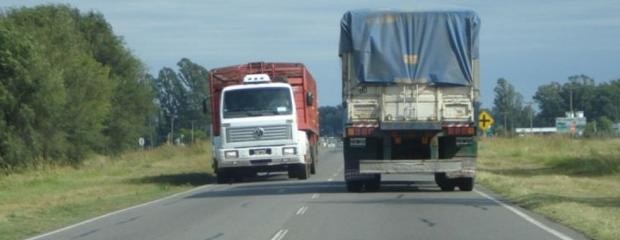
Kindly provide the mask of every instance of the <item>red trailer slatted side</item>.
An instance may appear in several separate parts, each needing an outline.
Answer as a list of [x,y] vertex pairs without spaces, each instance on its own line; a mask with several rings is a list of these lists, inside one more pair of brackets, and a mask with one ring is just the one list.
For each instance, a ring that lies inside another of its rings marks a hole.
[[[221,91],[226,86],[243,84],[243,77],[248,74],[255,74],[264,73],[269,75],[273,82],[285,80],[292,86],[295,100],[299,130],[307,131],[312,134],[311,139],[314,141],[318,140],[319,127],[318,114],[318,105],[317,98],[316,83],[314,79],[303,64],[299,63],[270,63],[258,62],[213,69],[210,72],[210,76],[209,80],[211,101],[211,114],[213,126],[213,133],[215,137],[220,135],[220,129],[219,108]],[[310,107],[306,103],[306,95],[310,91],[313,101]]]

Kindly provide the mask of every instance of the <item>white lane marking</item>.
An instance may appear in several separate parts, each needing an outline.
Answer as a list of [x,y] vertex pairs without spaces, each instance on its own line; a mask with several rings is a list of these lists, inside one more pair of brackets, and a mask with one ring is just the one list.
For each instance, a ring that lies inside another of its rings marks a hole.
[[153,200],[149,202],[144,203],[119,210],[109,213],[77,223],[66,227],[36,236],[26,239],[27,240],[33,240],[38,239],[52,235],[73,228],[89,223],[93,222],[106,217],[120,213],[135,209],[156,203],[177,197],[182,195],[187,194],[201,190],[203,190],[216,185],[206,185],[198,187],[182,192],[178,193],[162,198]]
[[574,239],[562,233],[551,228],[536,220],[519,210],[513,207],[482,192],[475,189],[474,191],[480,195],[495,202],[499,204],[503,207],[514,213],[529,222],[544,230],[560,239],[565,240],[572,240]]
[[304,206],[300,208],[296,213],[296,215],[302,215],[306,212],[308,208],[307,206]]
[[279,240],[283,239],[286,234],[287,234],[288,230],[286,229],[281,229],[283,230],[279,230],[271,239],[272,240]]
[[329,182],[333,181],[333,178],[328,178],[327,181]]
[[311,198],[313,199],[317,199],[320,195],[321,194],[316,193],[314,194],[313,194]]

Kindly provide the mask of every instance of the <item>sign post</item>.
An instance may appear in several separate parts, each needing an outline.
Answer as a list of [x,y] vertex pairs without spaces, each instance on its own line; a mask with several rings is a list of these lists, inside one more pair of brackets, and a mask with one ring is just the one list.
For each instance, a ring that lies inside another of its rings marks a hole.
[[138,140],[138,142],[142,150],[144,150],[145,140],[143,137],[140,137]]

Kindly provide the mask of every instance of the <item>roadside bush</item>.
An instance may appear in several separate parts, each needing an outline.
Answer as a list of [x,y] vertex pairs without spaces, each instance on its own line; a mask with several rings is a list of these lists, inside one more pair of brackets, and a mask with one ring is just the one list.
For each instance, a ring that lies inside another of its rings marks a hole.
[[0,16],[0,169],[11,169],[30,166],[43,162],[78,164],[90,153],[117,153],[132,147],[139,136],[146,135],[145,120],[153,110],[151,86],[143,80],[145,72],[141,62],[131,54],[119,37],[113,34],[111,27],[99,13],[89,12],[84,14],[66,5],[44,5],[31,8],[21,8],[9,9]]

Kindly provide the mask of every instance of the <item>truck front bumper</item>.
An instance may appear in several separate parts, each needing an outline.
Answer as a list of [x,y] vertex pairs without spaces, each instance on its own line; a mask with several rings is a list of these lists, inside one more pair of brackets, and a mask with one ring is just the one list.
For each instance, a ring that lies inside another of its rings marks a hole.
[[[265,169],[271,166],[275,166],[295,164],[302,164],[306,162],[303,153],[299,153],[300,149],[295,145],[288,146],[265,146],[241,148],[221,149],[217,150],[216,156],[217,168],[235,168],[240,167],[244,168],[251,167],[261,168]],[[286,155],[283,154],[283,148],[297,147],[297,151],[296,154]],[[226,153],[231,151],[237,151],[237,157],[231,158],[226,158]],[[264,153],[257,154],[258,150],[259,151]]]
[[447,178],[470,177],[475,177],[475,158],[461,157],[462,158],[442,159],[412,160],[360,160],[359,173],[364,174],[403,174],[426,173],[436,173],[441,172],[446,173]]

